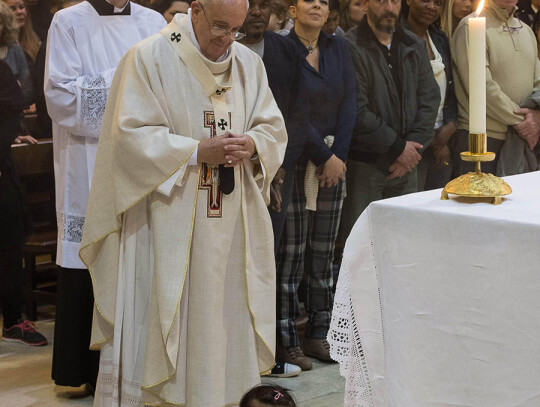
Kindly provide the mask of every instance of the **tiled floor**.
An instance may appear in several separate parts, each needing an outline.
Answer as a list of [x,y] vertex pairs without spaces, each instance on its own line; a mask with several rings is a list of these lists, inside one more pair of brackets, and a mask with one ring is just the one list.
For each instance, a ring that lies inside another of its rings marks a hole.
[[[41,407],[92,406],[92,397],[79,397],[76,389],[54,386],[50,378],[50,370],[52,354],[52,344],[54,325],[53,308],[40,307],[39,311],[40,315],[35,327],[49,339],[49,345],[42,347],[30,347],[14,343],[0,341],[0,407]],[[339,369],[337,364],[326,364],[314,360],[314,367],[312,371],[304,372],[296,378],[282,379],[263,379],[264,382],[273,382],[291,390],[300,407],[343,407],[344,380],[339,377]]]

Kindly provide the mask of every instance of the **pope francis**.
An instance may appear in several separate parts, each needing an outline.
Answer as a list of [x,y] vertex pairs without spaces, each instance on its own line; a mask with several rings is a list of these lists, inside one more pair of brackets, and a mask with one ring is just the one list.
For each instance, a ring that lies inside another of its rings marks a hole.
[[116,71],[104,116],[80,253],[92,276],[95,298],[92,347],[101,349],[100,368],[94,406],[163,406],[212,407],[236,405],[244,392],[259,382],[260,374],[270,370],[274,363],[275,331],[275,275],[272,229],[268,211],[269,186],[283,158],[287,140],[283,119],[269,89],[262,60],[252,51],[233,41],[243,36],[239,31],[247,12],[246,0],[205,0],[193,2],[189,15],[178,15],[159,33],[139,43],[124,56]]

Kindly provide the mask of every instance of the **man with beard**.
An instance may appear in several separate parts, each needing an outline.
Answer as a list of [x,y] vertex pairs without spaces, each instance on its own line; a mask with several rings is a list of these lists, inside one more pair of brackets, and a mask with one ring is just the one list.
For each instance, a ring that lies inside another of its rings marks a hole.
[[440,100],[440,91],[434,77],[424,41],[400,26],[397,20],[401,5],[401,0],[365,0],[367,14],[356,28],[349,31],[347,35],[357,78],[357,120],[349,152],[347,164],[347,198],[344,202],[342,224],[344,236],[348,236],[358,217],[372,201],[416,192],[416,167],[421,158],[420,152],[430,144],[434,136],[434,125]]
[[[269,210],[272,221],[274,236],[274,248],[277,252],[283,231],[287,209],[292,197],[295,164],[302,152],[309,129],[308,114],[308,101],[302,89],[302,58],[289,38],[266,30],[271,14],[271,0],[249,0],[249,7],[243,28],[246,35],[240,42],[260,56],[265,66],[269,85],[278,106],[284,118],[288,136],[288,142],[284,160],[271,185],[271,202]],[[298,375],[301,369],[294,365],[277,360],[270,376],[283,377],[292,377]],[[277,289],[279,298],[280,290],[279,285]]]

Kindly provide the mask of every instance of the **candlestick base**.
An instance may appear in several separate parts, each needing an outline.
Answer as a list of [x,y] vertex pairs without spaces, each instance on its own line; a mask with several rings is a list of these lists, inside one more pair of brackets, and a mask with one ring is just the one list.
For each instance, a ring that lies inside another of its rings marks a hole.
[[512,191],[511,187],[502,179],[494,175],[475,171],[463,175],[449,182],[442,191],[441,198],[443,200],[449,199],[449,194],[473,198],[484,197],[493,198],[492,203],[496,205],[502,202],[501,197],[510,194]]
[[461,152],[460,155],[462,160],[470,162],[487,162],[495,160],[496,154],[492,152],[480,153],[475,153],[477,154],[467,151],[465,152]]

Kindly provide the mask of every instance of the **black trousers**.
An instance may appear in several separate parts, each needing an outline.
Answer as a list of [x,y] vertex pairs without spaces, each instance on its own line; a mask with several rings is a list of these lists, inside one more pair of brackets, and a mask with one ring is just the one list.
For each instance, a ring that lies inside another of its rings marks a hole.
[[17,247],[3,248],[0,251],[0,295],[3,314],[3,324],[5,328],[9,328],[14,325],[21,319],[22,299],[22,284],[23,280],[22,257],[22,248],[18,245]]
[[87,269],[76,269],[58,268],[58,280],[57,303],[54,338],[52,373],[53,380],[58,385],[77,387],[88,382],[95,388],[99,365],[99,352],[89,350],[90,341],[94,299],[90,275]]

